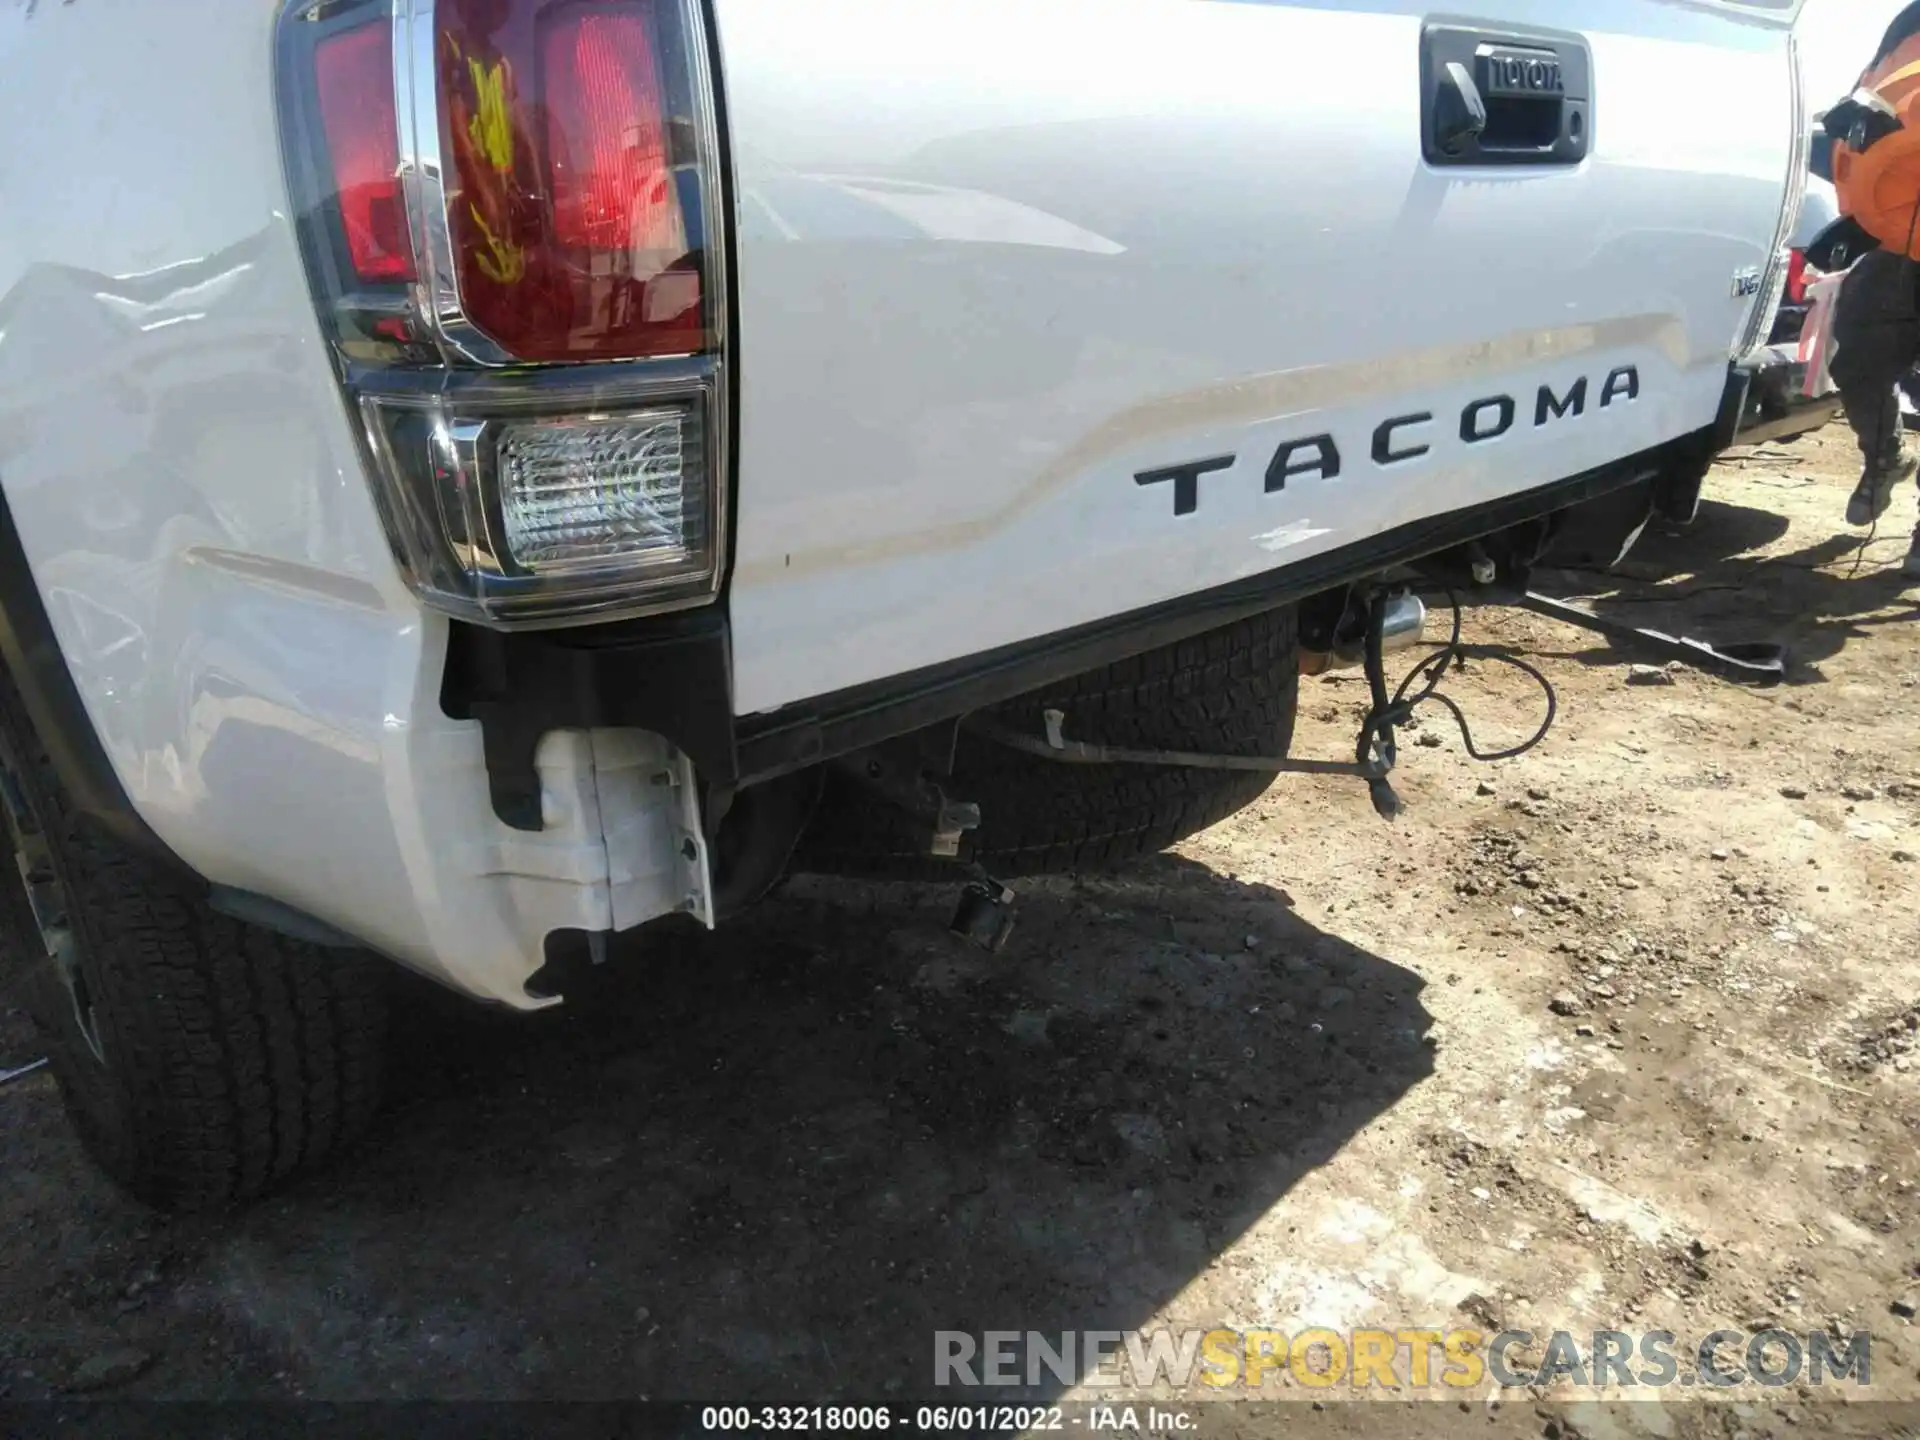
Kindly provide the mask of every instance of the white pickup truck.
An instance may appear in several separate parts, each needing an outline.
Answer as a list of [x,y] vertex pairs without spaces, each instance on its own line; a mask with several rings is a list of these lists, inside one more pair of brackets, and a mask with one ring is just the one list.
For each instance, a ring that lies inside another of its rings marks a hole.
[[[7,964],[29,995],[71,1115],[104,1166],[154,1204],[208,1206],[255,1194],[362,1130],[378,1101],[388,958],[481,1001],[525,1010],[554,1002],[553,965],[670,914],[718,924],[795,869],[953,876],[992,914],[1001,877],[1123,862],[1221,819],[1266,787],[1288,745],[1302,664],[1385,622],[1373,580],[1406,563],[1522,568],[1570,508],[1603,497],[1686,508],[1667,483],[1723,439],[1778,299],[1806,154],[1789,0],[1480,0],[1430,15],[1414,0],[82,0],[9,0],[0,19],[0,789],[19,880],[0,889]],[[1060,764],[1074,742],[1139,751],[1147,760]],[[1170,760],[1267,757],[1248,770]]]

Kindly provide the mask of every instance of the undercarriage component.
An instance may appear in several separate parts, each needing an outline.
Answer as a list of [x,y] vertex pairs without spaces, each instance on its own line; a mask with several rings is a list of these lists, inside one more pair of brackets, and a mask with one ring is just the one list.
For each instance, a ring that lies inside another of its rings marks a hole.
[[1014,891],[975,866],[975,877],[961,893],[948,927],[951,931],[990,953],[997,953],[1005,947],[1015,924]]
[[1066,712],[1054,707],[1042,712],[1045,736],[1027,734],[981,715],[967,720],[966,729],[999,745],[1048,760],[1075,765],[1135,765],[1348,777],[1366,781],[1376,810],[1384,819],[1395,819],[1405,807],[1387,779],[1395,763],[1394,730],[1412,707],[1388,697],[1383,663],[1390,621],[1397,635],[1417,635],[1426,611],[1416,599],[1410,607],[1404,590],[1380,588],[1356,594],[1351,604],[1364,605],[1367,617],[1361,655],[1375,703],[1360,734],[1353,762],[1299,759],[1283,755],[1244,755],[1124,747],[1069,740],[1064,733]]
[[[1297,773],[1353,777],[1366,781],[1375,810],[1383,819],[1396,819],[1405,807],[1388,779],[1397,763],[1397,730],[1419,706],[1432,701],[1453,715],[1470,758],[1486,762],[1514,758],[1536,747],[1548,734],[1557,715],[1557,701],[1552,686],[1536,667],[1495,647],[1462,645],[1461,609],[1450,593],[1453,621],[1451,637],[1410,670],[1395,690],[1389,690],[1383,663],[1392,616],[1405,614],[1403,587],[1382,582],[1362,593],[1367,615],[1364,655],[1371,705],[1356,742],[1352,762],[1303,760],[1278,755],[1254,756],[1116,747],[1069,740],[1065,734],[1065,713],[1057,708],[1043,711],[1044,736],[1035,736],[979,716],[968,722],[968,728],[1000,745],[1057,762],[1084,765],[1112,764]],[[1541,686],[1547,700],[1545,717],[1530,737],[1516,745],[1493,751],[1480,750],[1462,708],[1438,690],[1448,670],[1470,655],[1519,669]],[[1477,571],[1492,561],[1483,554],[1460,557]]]
[[[1540,564],[1606,570],[1626,559],[1659,509],[1664,477],[1650,474],[1632,484],[1571,508],[1559,521],[1543,549]],[[1492,583],[1493,576],[1475,576],[1478,584]]]
[[737,914],[764,896],[786,875],[794,851],[819,802],[825,772],[818,767],[785,775],[726,795],[723,810],[717,794],[710,808],[713,903],[716,917],[723,918]]
[[[1322,639],[1321,649],[1306,644],[1304,633],[1301,654],[1301,674],[1313,677],[1334,670],[1358,668],[1365,664],[1367,638],[1371,621],[1368,592],[1357,588],[1350,588],[1344,614]],[[1382,652],[1391,653],[1417,646],[1422,637],[1428,610],[1422,598],[1407,591],[1391,596],[1382,625]]]
[[1788,657],[1785,647],[1772,642],[1714,643],[1686,636],[1676,636],[1603,617],[1575,604],[1529,591],[1497,591],[1487,601],[1521,609],[1617,639],[1651,654],[1657,654],[1736,683],[1771,686],[1785,680]]
[[1520,609],[1607,636],[1652,655],[1660,656],[1737,683],[1770,686],[1784,681],[1789,657],[1784,647],[1772,642],[1714,643],[1692,637],[1674,635],[1601,616],[1585,608],[1530,589],[1538,551],[1509,547],[1496,558],[1475,546],[1456,549],[1430,557],[1417,568],[1427,585],[1446,589],[1449,600],[1461,605],[1497,605]]
[[848,754],[832,762],[835,768],[926,828],[925,855],[937,858],[956,858],[963,834],[980,826],[981,815],[978,804],[951,799],[920,765],[921,754],[907,742],[893,742]]
[[1372,779],[1376,767],[1351,762],[1300,759],[1282,756],[1238,755],[1172,751],[1127,749],[1067,739],[1064,734],[1065,713],[1056,709],[1045,712],[1048,731],[1047,737],[1029,736],[987,720],[968,721],[967,730],[1007,747],[1057,762],[1087,765],[1114,764],[1162,765],[1182,768],[1294,773]]
[[934,736],[910,736],[832,761],[833,766],[922,827],[926,857],[962,864],[973,877],[959,896],[948,929],[993,954],[1003,949],[1015,925],[1014,892],[977,864],[959,861],[963,834],[980,826],[981,812],[978,804],[951,799],[928,771],[928,766],[950,768],[957,727],[938,727]]
[[[962,729],[956,746],[915,744],[913,756],[889,749],[904,764],[910,757],[947,792],[979,805],[981,825],[963,836],[960,858],[1014,883],[1027,876],[1108,870],[1158,852],[1244,808],[1267,789],[1273,772],[1116,765],[1068,766],[998,744],[972,729]],[[1162,646],[1134,653],[1003,700],[963,707],[970,715],[1024,735],[1044,735],[1044,711],[1058,708],[1071,716],[1078,737],[1131,748],[1260,755],[1285,754],[1290,745],[1300,683],[1296,607],[1282,605]],[[927,855],[927,826],[889,805],[874,804],[871,788],[829,767],[823,801],[795,857],[797,871],[942,883],[956,877],[952,860]]]

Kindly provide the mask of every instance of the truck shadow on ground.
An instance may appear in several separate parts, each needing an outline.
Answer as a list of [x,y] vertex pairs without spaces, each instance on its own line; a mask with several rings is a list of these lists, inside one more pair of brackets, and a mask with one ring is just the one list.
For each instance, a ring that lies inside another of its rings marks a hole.
[[[1812,684],[1825,679],[1818,666],[1879,626],[1920,620],[1920,582],[1898,570],[1909,539],[1904,529],[1885,523],[1861,557],[1866,532],[1843,530],[1791,553],[1775,555],[1745,553],[1784,535],[1788,521],[1761,509],[1708,501],[1691,527],[1649,532],[1624,563],[1611,573],[1542,570],[1534,588],[1582,603],[1606,618],[1718,644],[1761,641],[1784,644],[1789,654],[1788,684]],[[1594,636],[1592,645],[1548,652],[1591,665],[1615,665],[1663,658],[1632,644]],[[1583,633],[1568,626],[1559,631],[1571,638]]]
[[1018,932],[1002,957],[969,950],[943,930],[953,890],[800,879],[725,932],[624,946],[559,1012],[503,1018],[432,1000],[403,1007],[395,1051],[395,1106],[377,1139],[337,1170],[209,1238],[210,1281],[228,1321],[249,1324],[309,1394],[764,1398],[903,1397],[930,1392],[936,1330],[1114,1330],[1142,1325],[1273,1203],[1433,1070],[1419,977],[1302,921],[1283,891],[1227,880],[1195,862],[1164,856],[1122,877],[1026,886]]
[[1703,498],[1694,521],[1683,526],[1655,517],[1621,567],[1630,574],[1643,569],[1657,576],[1677,566],[1690,569],[1742,556],[1774,544],[1786,535],[1791,525],[1789,518],[1774,511]]

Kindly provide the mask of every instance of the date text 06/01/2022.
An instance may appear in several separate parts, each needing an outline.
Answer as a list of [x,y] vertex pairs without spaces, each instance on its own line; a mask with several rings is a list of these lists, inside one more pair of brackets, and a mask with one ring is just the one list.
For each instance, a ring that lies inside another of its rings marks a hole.
[[1152,1405],[1094,1404],[1081,1407],[1006,1405],[923,1405],[912,1408],[883,1406],[706,1406],[701,1411],[701,1429],[721,1432],[868,1433],[898,1431],[909,1433],[969,1433],[983,1431],[1013,1433],[1083,1431],[1092,1433],[1175,1434],[1192,1431],[1196,1425],[1189,1411]]

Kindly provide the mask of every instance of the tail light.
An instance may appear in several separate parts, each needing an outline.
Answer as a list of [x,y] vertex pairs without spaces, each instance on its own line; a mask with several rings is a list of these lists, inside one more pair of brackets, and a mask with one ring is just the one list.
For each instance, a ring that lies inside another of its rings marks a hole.
[[314,49],[317,96],[349,265],[357,280],[374,284],[412,279],[413,268],[398,170],[399,153],[393,91],[391,27],[374,23],[331,35]]
[[1808,258],[1805,250],[1796,248],[1791,251],[1786,280],[1786,295],[1789,302],[1797,306],[1806,303]]
[[370,471],[397,562],[423,600],[448,613],[494,626],[575,623],[699,604],[716,594],[724,545],[724,302],[715,111],[706,39],[697,0],[294,0],[280,19],[281,106],[287,163],[311,285],[346,395],[365,421]]

